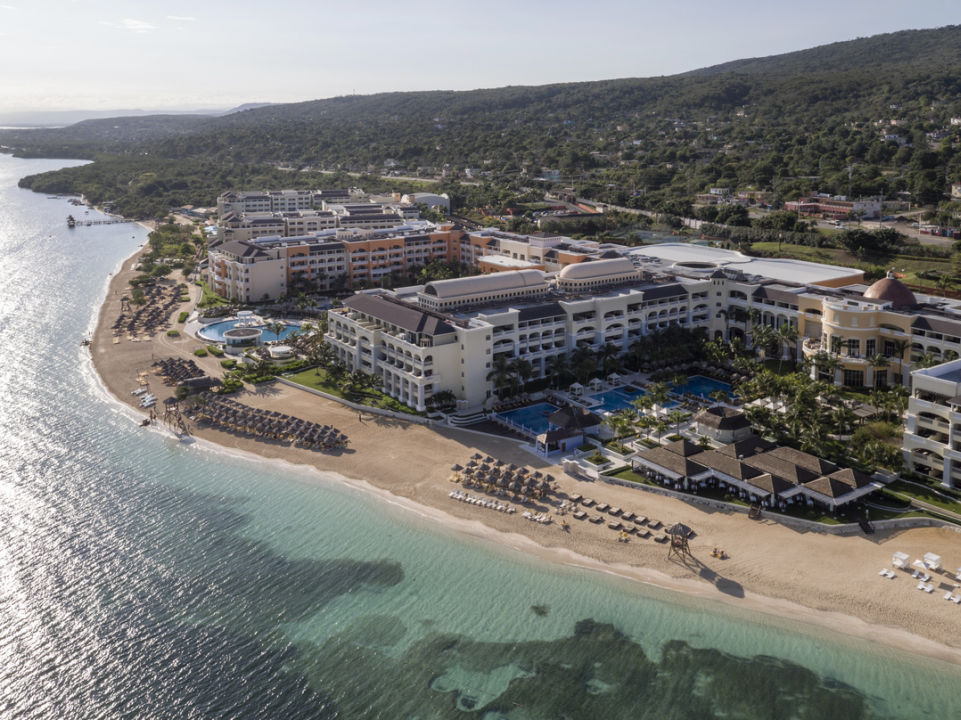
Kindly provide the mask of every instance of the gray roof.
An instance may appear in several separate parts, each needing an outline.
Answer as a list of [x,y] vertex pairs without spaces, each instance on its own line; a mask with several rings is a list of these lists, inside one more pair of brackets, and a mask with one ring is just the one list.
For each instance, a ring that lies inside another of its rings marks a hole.
[[600,417],[585,408],[569,406],[560,409],[549,415],[547,418],[548,423],[562,429],[576,429],[597,426],[602,422]]
[[706,467],[718,471],[736,479],[744,480],[761,475],[762,471],[750,466],[743,462],[713,450],[709,450],[693,456],[693,460]]
[[687,292],[681,284],[675,283],[665,283],[667,284],[649,286],[641,288],[645,300],[679,296],[686,296]]
[[928,317],[917,317],[912,324],[912,329],[916,329],[929,330],[940,333],[954,336],[961,337],[961,322],[957,322],[928,316]]
[[751,426],[741,410],[719,406],[715,406],[701,411],[695,415],[694,420],[697,423],[708,427],[720,430],[736,430]]
[[814,455],[786,446],[780,446],[771,450],[769,454],[787,461],[804,468],[818,475],[824,475],[829,474],[837,470],[838,466],[828,461]]
[[774,443],[763,439],[758,436],[754,435],[742,440],[726,445],[718,450],[718,452],[729,457],[736,458],[741,458],[750,456],[771,450],[776,447]]
[[240,257],[267,257],[267,253],[255,245],[242,241],[227,241],[218,246],[218,251],[231,254]]
[[409,331],[434,336],[453,333],[455,329],[442,318],[399,302],[390,300],[380,295],[363,293],[350,297],[344,301],[344,305],[349,308],[376,318],[382,321],[402,328]]
[[773,300],[783,302],[790,304],[798,304],[798,295],[804,288],[799,288],[795,291],[783,285],[767,285],[759,287],[752,293],[753,297]]
[[679,454],[672,452],[667,447],[657,447],[639,454],[637,457],[652,465],[665,469],[676,475],[687,477],[695,476],[706,471],[706,467]]
[[532,306],[527,306],[519,308],[518,321],[525,321],[566,315],[559,303],[550,303]]

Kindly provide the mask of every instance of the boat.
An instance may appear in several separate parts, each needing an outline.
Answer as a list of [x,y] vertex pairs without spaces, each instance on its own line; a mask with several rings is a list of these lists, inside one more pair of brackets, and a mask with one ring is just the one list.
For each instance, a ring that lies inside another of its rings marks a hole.
[[131,391],[131,395],[142,395],[147,392],[146,388],[141,387]]
[[67,218],[67,226],[70,228],[74,228],[76,224],[76,220],[75,219],[72,215],[68,215]]

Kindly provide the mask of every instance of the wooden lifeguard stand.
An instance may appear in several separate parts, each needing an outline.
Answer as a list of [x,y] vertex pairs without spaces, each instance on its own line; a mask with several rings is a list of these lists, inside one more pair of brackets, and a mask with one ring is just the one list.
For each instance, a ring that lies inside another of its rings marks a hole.
[[689,539],[694,533],[691,528],[682,523],[676,523],[668,529],[669,541],[669,547],[668,558],[675,554],[681,556],[685,555],[689,557],[693,557],[689,547]]

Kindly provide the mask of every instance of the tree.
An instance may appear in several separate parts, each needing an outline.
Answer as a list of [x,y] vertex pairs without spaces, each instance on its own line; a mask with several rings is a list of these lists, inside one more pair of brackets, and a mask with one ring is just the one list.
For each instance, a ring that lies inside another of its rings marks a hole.
[[674,409],[669,412],[667,417],[668,421],[674,425],[676,435],[680,433],[680,424],[686,420],[688,416],[688,414],[680,410]]
[[[778,329],[777,334],[780,345],[791,354],[792,362],[796,360],[796,350],[798,335],[797,327],[789,323],[785,323]],[[779,353],[778,372],[781,373],[784,353]]]
[[653,406],[656,414],[658,408],[664,404],[669,399],[669,388],[667,384],[663,382],[654,382],[648,386],[647,391],[653,402]]

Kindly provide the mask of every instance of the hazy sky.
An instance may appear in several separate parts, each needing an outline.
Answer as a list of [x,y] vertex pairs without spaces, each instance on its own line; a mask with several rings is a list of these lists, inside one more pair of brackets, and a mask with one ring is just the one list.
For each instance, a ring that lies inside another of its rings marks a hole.
[[388,90],[457,89],[672,74],[740,58],[764,56],[896,30],[961,24],[961,3],[956,0],[813,0],[792,4],[737,0],[599,0],[585,2],[528,0],[423,1],[233,0],[0,0],[0,112],[34,109],[211,108],[261,101],[283,102]]

